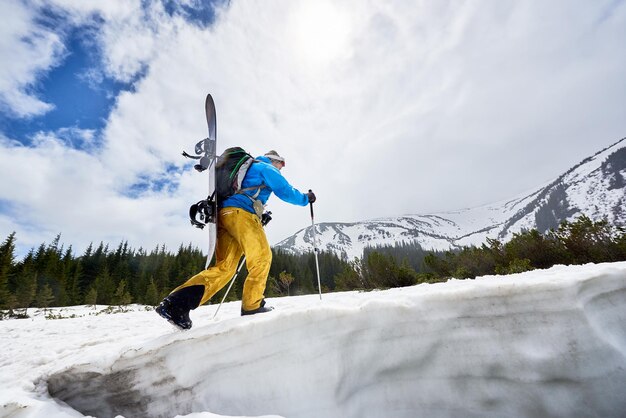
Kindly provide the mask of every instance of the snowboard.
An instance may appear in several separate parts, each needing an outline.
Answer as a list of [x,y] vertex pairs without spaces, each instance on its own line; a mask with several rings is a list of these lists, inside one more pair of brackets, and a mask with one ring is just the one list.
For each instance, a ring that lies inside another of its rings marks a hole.
[[[203,230],[207,228],[209,245],[205,267],[208,267],[213,257],[215,251],[217,236],[217,198],[215,190],[216,140],[217,142],[217,132],[216,109],[212,95],[208,94],[205,101],[205,110],[208,132],[208,137],[198,142],[195,147],[195,156],[189,154],[183,151],[183,156],[197,160],[199,162],[194,167],[197,171],[208,175],[208,197],[191,206],[189,212],[191,224]],[[196,220],[198,215],[201,221]]]
[[211,94],[207,94],[205,101],[205,112],[208,130],[207,147],[206,147],[209,160],[208,177],[208,194],[210,202],[212,206],[212,216],[208,219],[209,245],[205,267],[207,269],[212,259],[216,246],[217,236],[217,197],[215,191],[215,176],[216,154],[217,129],[216,110],[214,102]]

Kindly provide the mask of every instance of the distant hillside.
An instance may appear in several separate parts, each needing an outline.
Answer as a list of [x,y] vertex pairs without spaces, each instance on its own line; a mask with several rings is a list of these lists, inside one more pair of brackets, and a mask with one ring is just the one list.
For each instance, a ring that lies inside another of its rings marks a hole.
[[[424,215],[410,215],[376,219],[352,223],[321,223],[316,226],[321,249],[331,251],[346,258],[361,257],[364,247],[391,244],[398,242],[416,242],[426,249],[446,249],[470,245],[480,245],[488,238],[495,238],[507,241],[514,233],[524,229],[537,229],[542,232],[557,227],[562,220],[572,220],[583,213],[595,221],[606,218],[612,223],[626,226],[626,137],[616,143],[583,160],[548,184],[538,187],[536,191],[504,201],[475,208]],[[276,244],[276,247],[294,253],[311,251],[313,238],[311,226]]]

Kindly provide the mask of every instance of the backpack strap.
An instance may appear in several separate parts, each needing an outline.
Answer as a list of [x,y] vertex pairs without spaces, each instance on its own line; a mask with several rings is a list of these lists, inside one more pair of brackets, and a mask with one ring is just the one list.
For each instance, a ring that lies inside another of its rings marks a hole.
[[[263,184],[257,187],[253,187],[242,189],[236,192],[242,194],[247,197],[251,200],[254,211],[259,218],[259,219],[263,219],[262,218],[264,207],[263,203],[259,200],[256,199],[260,193],[262,189],[267,187]],[[253,190],[256,189],[258,190],[252,196],[246,193],[242,193],[245,191]]]
[[[244,179],[246,175],[244,175],[237,178],[238,184],[238,191],[234,194],[242,194],[249,198],[253,203],[260,193],[262,189],[266,187],[266,185],[262,184],[263,185],[244,188],[241,187]],[[243,163],[237,170],[237,173],[246,173],[252,164],[256,162],[260,162],[262,161],[252,158]],[[252,195],[248,194],[247,191],[258,190]]]
[[[256,200],[262,189],[266,187],[267,186],[263,184],[259,186],[250,187],[238,190],[235,194],[242,194],[249,198],[253,201]],[[249,191],[257,189],[256,193],[252,194],[254,195],[248,195],[250,194],[244,192]]]

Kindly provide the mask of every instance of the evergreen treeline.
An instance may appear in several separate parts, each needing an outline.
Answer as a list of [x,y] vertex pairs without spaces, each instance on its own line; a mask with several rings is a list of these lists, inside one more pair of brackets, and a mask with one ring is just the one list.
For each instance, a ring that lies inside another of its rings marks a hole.
[[204,256],[200,251],[189,246],[180,246],[176,253],[169,253],[163,245],[149,252],[141,248],[137,250],[131,249],[125,241],[113,249],[103,243],[95,247],[91,244],[82,255],[77,257],[73,255],[71,247],[65,249],[60,243],[60,234],[49,244],[41,244],[37,249],[33,249],[19,262],[14,261],[15,233],[11,233],[0,246],[0,308],[15,308],[61,306],[88,304],[122,305],[132,303],[157,304],[164,295],[181,282],[180,277],[188,277],[203,268]]
[[402,242],[394,245],[387,245],[372,247],[368,247],[364,249],[363,257],[366,258],[373,253],[379,253],[392,256],[398,261],[407,265],[417,272],[421,272],[427,270],[427,269],[424,263],[425,258],[430,252],[423,250],[417,242]]
[[364,258],[354,261],[352,271],[346,271],[336,279],[338,290],[384,288],[442,281],[453,277],[459,279],[472,278],[485,275],[517,273],[530,270],[548,268],[557,264],[580,264],[622,261],[626,261],[626,233],[623,228],[610,225],[606,220],[595,222],[583,215],[574,222],[563,221],[559,227],[542,234],[536,229],[529,230],[514,234],[512,239],[506,243],[490,239],[480,247],[470,246],[458,250],[442,252],[431,251],[425,252],[416,244],[408,244],[404,243],[393,246],[371,248],[364,251]]
[[478,276],[490,274],[511,274],[541,268],[547,268],[557,264],[580,264],[622,261],[626,260],[626,233],[623,228],[610,225],[606,220],[595,222],[583,215],[574,222],[563,221],[556,230],[553,229],[544,234],[535,229],[514,234],[513,238],[505,244],[497,240],[491,240],[479,247],[466,247],[456,252],[432,253],[425,258],[425,264],[439,277],[474,278]]
[[[133,303],[155,305],[173,289],[204,268],[205,255],[196,248],[180,246],[177,252],[173,253],[160,246],[147,253],[144,249],[134,250],[125,241],[113,249],[101,242],[96,248],[91,244],[81,256],[74,256],[71,247],[65,248],[60,244],[60,234],[49,244],[41,244],[37,249],[33,249],[19,262],[15,261],[16,233],[11,233],[0,246],[0,309],[80,305],[84,304],[123,305]],[[273,259],[266,293],[267,297],[313,293],[317,293],[317,276],[315,272],[315,259],[313,254],[292,255],[273,249]],[[324,272],[321,282],[323,291],[332,291],[335,287],[334,276],[349,266],[333,254],[322,251],[319,256],[320,270]],[[244,265],[227,300],[240,300],[246,269]],[[220,301],[226,289],[215,295],[211,302]]]
[[[507,274],[548,267],[557,264],[576,264],[621,261],[626,260],[626,232],[621,228],[612,226],[606,221],[595,222],[583,215],[574,223],[564,222],[556,229],[543,234],[535,229],[518,233],[507,243],[491,240],[479,247],[465,247],[459,250],[443,252],[424,251],[414,242],[365,249],[363,258],[347,262],[328,252],[318,253],[322,292],[345,290],[365,290],[413,285],[418,283],[443,281],[451,277],[462,279],[491,274]],[[155,305],[173,289],[204,268],[205,257],[199,249],[181,245],[174,254],[161,245],[151,251],[131,249],[125,241],[113,249],[101,242],[96,248],[91,244],[81,256],[74,256],[71,247],[63,248],[58,235],[50,244],[42,244],[28,253],[23,260],[16,262],[14,253],[16,236],[13,232],[0,244],[0,309],[60,306],[87,304],[122,305],[132,303]],[[266,290],[267,297],[317,293],[317,278],[314,254],[294,255],[273,249],[273,258]],[[228,301],[240,299],[246,272],[245,265],[228,296]],[[213,297],[212,303],[219,303],[226,288]]]

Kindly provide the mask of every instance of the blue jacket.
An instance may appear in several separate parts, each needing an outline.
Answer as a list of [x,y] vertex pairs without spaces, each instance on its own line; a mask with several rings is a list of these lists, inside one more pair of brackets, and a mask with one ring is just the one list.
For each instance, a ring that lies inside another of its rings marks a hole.
[[[270,159],[264,156],[256,157],[257,162],[253,163],[248,170],[242,184],[242,189],[264,185],[256,199],[265,204],[273,192],[282,200],[295,205],[306,206],[308,203],[308,196],[291,186],[276,167],[272,165]],[[252,200],[248,197],[242,194],[245,193],[250,196],[254,196],[258,189],[254,189],[241,193],[236,194],[219,203],[219,207],[234,207],[241,208],[251,213],[255,213]]]

